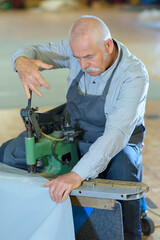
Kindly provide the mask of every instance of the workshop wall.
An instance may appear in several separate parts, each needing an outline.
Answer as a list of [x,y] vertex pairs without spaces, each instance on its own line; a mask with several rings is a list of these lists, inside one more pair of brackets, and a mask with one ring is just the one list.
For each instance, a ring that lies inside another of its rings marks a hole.
[[0,9],[4,9],[6,10],[14,8],[19,9],[23,9],[36,8],[40,7],[46,10],[51,10],[53,11],[61,8],[68,7],[72,8],[75,7],[83,7],[81,8],[87,7],[91,7],[98,8],[103,5],[106,4],[115,5],[113,4],[124,5],[122,4],[129,5],[160,5],[160,4],[159,0],[0,0]]

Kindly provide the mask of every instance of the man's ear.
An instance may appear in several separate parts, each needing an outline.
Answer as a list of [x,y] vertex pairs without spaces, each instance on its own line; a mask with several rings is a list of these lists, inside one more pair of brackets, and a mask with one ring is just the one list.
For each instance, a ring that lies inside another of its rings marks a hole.
[[112,53],[113,49],[113,43],[112,39],[109,39],[105,41],[105,49],[108,55],[110,55]]

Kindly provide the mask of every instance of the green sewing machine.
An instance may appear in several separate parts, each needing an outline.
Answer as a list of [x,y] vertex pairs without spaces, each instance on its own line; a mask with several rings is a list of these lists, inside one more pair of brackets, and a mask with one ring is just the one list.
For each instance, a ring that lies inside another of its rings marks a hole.
[[21,109],[21,116],[25,125],[26,129],[25,145],[26,155],[26,160],[28,168],[28,172],[32,173],[36,172],[36,167],[42,167],[42,173],[61,175],[70,172],[71,170],[78,161],[79,160],[75,141],[75,137],[79,134],[70,126],[69,122],[62,113],[65,108],[65,104],[58,107],[45,113],[38,113],[38,108],[31,108],[31,97],[28,101],[28,105],[25,109]]

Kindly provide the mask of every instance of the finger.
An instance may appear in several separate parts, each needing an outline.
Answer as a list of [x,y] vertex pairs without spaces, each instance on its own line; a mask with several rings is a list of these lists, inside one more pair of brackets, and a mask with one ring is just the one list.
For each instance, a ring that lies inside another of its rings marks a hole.
[[43,62],[39,60],[38,59],[38,64],[39,68],[40,68],[44,69],[49,70],[53,68],[53,65],[48,64]]
[[44,187],[49,187],[49,193],[52,200],[54,201],[54,197],[53,192],[54,191],[53,186],[51,189],[51,187],[53,183],[54,182],[50,181],[46,183],[45,182]]
[[[28,99],[30,99],[31,96],[29,90],[30,89],[34,92],[39,96],[40,96],[41,98],[42,94],[33,84],[33,82],[29,83],[28,80],[29,79],[25,79],[27,78],[21,74],[19,74],[21,81],[25,91],[25,93]],[[38,83],[40,87],[41,84],[39,83],[37,81],[34,81],[34,83],[35,85],[35,82],[37,82],[37,85]]]
[[38,70],[35,74],[34,72],[34,81],[36,86],[43,86],[49,90],[51,87],[48,83],[43,77]]
[[50,187],[51,186],[53,182],[51,181],[48,182],[43,185],[46,187]]
[[71,191],[71,189],[69,187],[63,194],[60,201],[61,202],[65,201],[68,197]]
[[53,181],[52,181],[46,185],[48,186],[49,184],[49,193],[52,200],[55,201],[55,198],[56,194],[55,194],[57,186],[55,183],[54,179]]
[[55,180],[52,185],[51,185],[49,190],[51,198],[51,199],[57,203],[58,203],[60,202],[63,195],[66,190],[67,186],[56,180]]
[[30,93],[29,88],[25,85],[23,85],[25,92],[26,95],[29,100],[31,96]]
[[59,185],[59,188],[55,189],[54,196],[56,200],[56,203],[59,203],[67,199],[67,198],[71,191],[73,187],[71,184],[62,184],[64,185]]
[[30,89],[37,95],[40,97],[44,96],[43,95],[39,89],[32,84],[27,84],[29,85],[25,84],[22,80],[22,82],[26,95],[29,100],[31,96],[29,90]]
[[29,87],[34,93],[40,97],[44,96],[43,95],[41,91],[33,85],[30,85]]
[[73,188],[74,187],[69,186],[63,194],[60,202],[62,202],[66,201],[66,200],[71,192]]
[[60,191],[58,190],[60,190],[60,186],[54,183],[54,184],[50,186],[49,192],[50,192],[51,199],[57,203],[59,202],[59,198],[62,198],[58,195],[61,195]]
[[56,202],[55,188],[54,186],[50,186],[49,189],[49,193],[52,200]]
[[65,193],[67,189],[67,186],[63,186],[58,188],[54,191],[54,198],[56,203],[60,203],[62,200],[62,198]]
[[41,85],[42,86],[43,86],[47,89],[49,90],[51,87],[47,82],[42,76],[40,73],[36,78],[37,81],[38,79],[38,81]]
[[28,99],[30,99],[31,96],[30,95],[29,88],[25,82],[25,79],[23,75],[18,73],[19,76],[22,83],[23,87],[25,91],[25,93]]

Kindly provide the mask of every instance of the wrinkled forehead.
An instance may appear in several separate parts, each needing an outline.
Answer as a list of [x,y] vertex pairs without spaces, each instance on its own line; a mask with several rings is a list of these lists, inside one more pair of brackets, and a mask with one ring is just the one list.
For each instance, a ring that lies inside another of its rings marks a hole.
[[96,41],[95,40],[92,36],[88,35],[83,35],[79,36],[76,40],[70,39],[69,43],[70,41],[70,46],[73,52],[74,51],[78,50],[81,51],[94,51],[101,47],[101,44]]
[[88,51],[92,52],[101,48],[101,49],[105,47],[104,46],[105,41],[102,39],[97,37],[97,36],[95,37],[92,32],[86,32],[88,33],[79,34],[81,33],[77,34],[77,37],[71,38],[69,40],[71,48],[73,52],[78,50],[81,51],[85,51],[89,52]]
[[83,38],[85,37],[77,39],[77,41],[70,41],[70,46],[72,50],[73,55],[76,57],[81,57],[92,56],[96,54],[100,51],[102,51],[101,45],[99,44],[98,44],[91,39],[89,38]]

